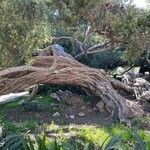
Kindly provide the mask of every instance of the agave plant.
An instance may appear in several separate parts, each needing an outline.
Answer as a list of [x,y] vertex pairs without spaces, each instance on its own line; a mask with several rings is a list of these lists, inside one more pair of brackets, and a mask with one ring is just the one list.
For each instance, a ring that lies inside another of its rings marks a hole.
[[23,148],[23,143],[21,139],[22,139],[21,135],[18,135],[14,134],[16,135],[11,135],[6,137],[6,138],[1,141],[0,142],[0,149],[3,150],[22,150]]
[[143,140],[140,136],[136,131],[133,131],[133,135],[135,143],[134,148],[134,150],[146,150],[146,145]]
[[[119,149],[121,140],[121,136],[115,136],[111,138],[105,146],[104,148],[103,146],[103,150],[110,150]],[[107,141],[105,139],[104,143]],[[103,144],[103,145],[104,145],[105,144]],[[101,147],[102,147],[102,146],[101,145]]]

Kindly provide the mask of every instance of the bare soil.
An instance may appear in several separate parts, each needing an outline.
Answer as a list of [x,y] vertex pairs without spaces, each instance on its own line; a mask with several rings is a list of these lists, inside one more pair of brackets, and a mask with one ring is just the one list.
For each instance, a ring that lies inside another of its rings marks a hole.
[[[115,119],[108,119],[109,115],[110,114],[104,113],[100,113],[94,105],[92,102],[92,104],[89,102],[85,102],[82,97],[75,94],[74,93],[71,97],[70,95],[69,101],[71,101],[72,105],[68,105],[65,103],[59,102],[49,107],[49,109],[47,110],[31,106],[28,107],[30,108],[27,108],[23,106],[19,106],[16,108],[11,109],[4,111],[4,113],[6,117],[10,121],[16,122],[20,122],[25,121],[30,119],[33,120],[37,121],[40,123],[49,123],[54,122],[57,124],[61,124],[65,125],[70,124],[76,124],[83,125],[81,124],[96,125],[108,125],[113,123]],[[60,115],[56,117],[53,117],[53,113],[54,115],[57,111]],[[84,114],[86,116],[79,116],[78,113]],[[58,103],[58,106],[54,106],[57,105]]]
[[[9,121],[16,122],[18,123],[19,122],[25,121],[30,119],[31,120],[36,121],[40,124],[45,123],[49,123],[53,122],[59,125],[67,125],[71,124],[82,125],[86,124],[89,125],[103,125],[108,126],[113,123],[117,121],[117,119],[110,116],[109,115],[105,110],[104,112],[106,113],[102,113],[98,111],[95,104],[89,102],[85,102],[82,97],[75,94],[71,94],[73,95],[69,95],[69,97],[66,97],[67,102],[71,103],[71,105],[66,104],[66,103],[65,99],[63,102],[58,102],[53,105],[51,105],[46,109],[35,107],[32,106],[32,107],[27,108],[21,105],[16,108],[11,109],[4,111],[4,113],[6,117]],[[146,124],[141,125],[142,128],[150,128],[150,122],[144,123]],[[57,111],[59,114],[59,116],[53,116]],[[77,114],[81,113],[85,115],[84,116],[80,116]]]

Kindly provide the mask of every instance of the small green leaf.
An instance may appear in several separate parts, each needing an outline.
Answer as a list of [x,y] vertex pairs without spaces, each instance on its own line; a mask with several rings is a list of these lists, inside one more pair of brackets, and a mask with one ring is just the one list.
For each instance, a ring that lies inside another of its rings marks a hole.
[[133,131],[134,135],[133,133],[133,137],[134,137],[136,141],[135,146],[135,150],[146,150],[146,147],[144,142],[140,136],[136,131]]
[[87,142],[83,149],[84,150],[90,150],[90,144],[88,143]]
[[121,136],[115,136],[113,137],[112,137],[105,147],[104,150],[109,150],[113,149],[118,148],[121,141]]

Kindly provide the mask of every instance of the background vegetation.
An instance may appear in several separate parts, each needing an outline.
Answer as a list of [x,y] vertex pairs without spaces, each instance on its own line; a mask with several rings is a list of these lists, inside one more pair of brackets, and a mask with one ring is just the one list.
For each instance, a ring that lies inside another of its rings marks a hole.
[[[44,0],[0,0],[0,32],[1,36],[0,41],[0,66],[3,67],[14,66],[27,63],[31,57],[32,51],[44,47],[53,43],[58,43],[65,47],[65,50],[74,56],[80,53],[79,44],[74,40],[77,39],[82,42],[85,49],[96,44],[101,43],[109,42],[110,46],[106,52],[101,52],[96,54],[88,54],[79,59],[84,63],[94,67],[107,69],[111,69],[120,65],[129,63],[132,64],[138,61],[144,51],[148,52],[149,48],[148,41],[150,37],[149,31],[150,25],[150,20],[149,9],[139,9],[130,4],[126,5],[120,0],[110,0],[106,1],[100,0],[84,0],[80,1],[70,0]],[[58,41],[52,40],[51,36],[67,36],[71,37],[71,40],[64,40]],[[89,33],[86,33],[88,28],[90,26]],[[90,38],[89,35],[90,33],[94,33]]]

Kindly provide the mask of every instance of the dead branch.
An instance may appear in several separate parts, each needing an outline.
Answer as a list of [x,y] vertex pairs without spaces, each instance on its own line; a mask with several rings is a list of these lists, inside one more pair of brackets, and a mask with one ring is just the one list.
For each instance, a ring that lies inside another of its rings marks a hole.
[[[77,58],[78,58],[85,54],[89,54],[96,53],[107,50],[111,49],[110,48],[109,42],[103,43],[99,43],[86,49],[85,50],[84,45],[87,39],[88,38],[95,33],[93,32],[92,31],[91,35],[90,35],[84,39],[83,43],[81,42],[77,39],[74,40],[79,46],[79,50],[80,48],[81,53],[78,54],[74,57]],[[55,40],[64,40],[66,39],[71,41],[72,40],[74,39],[73,38],[65,36],[62,36],[58,37],[54,36],[50,39]]]
[[17,93],[12,93],[5,95],[0,96],[0,104],[3,104],[8,103],[13,101],[18,100],[18,98],[25,96],[29,96],[29,92],[27,91],[23,92]]

